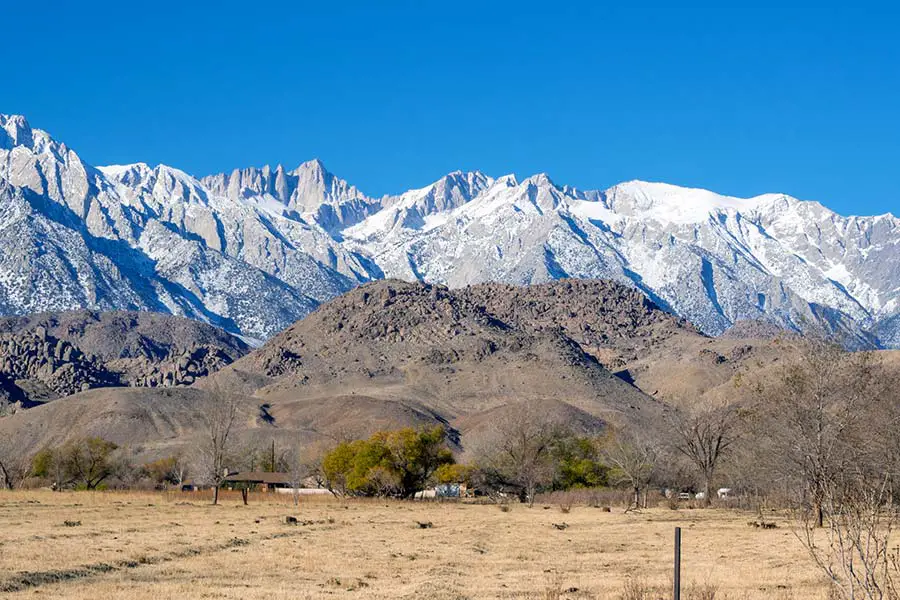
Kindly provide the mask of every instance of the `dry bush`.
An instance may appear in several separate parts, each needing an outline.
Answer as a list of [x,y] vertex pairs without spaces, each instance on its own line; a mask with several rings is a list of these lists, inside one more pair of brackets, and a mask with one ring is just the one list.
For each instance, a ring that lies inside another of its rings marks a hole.
[[546,494],[541,494],[542,503],[557,505],[560,511],[565,514],[570,512],[575,501],[574,495],[568,492],[554,492],[548,495]]
[[625,582],[617,600],[656,600],[660,597],[661,591],[657,587],[651,586],[646,582],[637,578],[628,578]]
[[779,589],[775,596],[774,595],[775,600],[794,600],[795,597],[793,591],[789,588],[785,588],[783,589]]
[[703,584],[694,583],[689,586],[686,591],[685,596],[686,600],[716,600],[718,597],[720,600],[724,597],[719,594],[719,589],[717,585],[708,582]]
[[[638,578],[629,578],[625,583],[619,596],[619,600],[657,600],[671,595],[671,589],[664,589],[658,586],[653,586]],[[694,582],[683,591],[683,597],[687,600],[728,600],[727,595],[720,594],[718,586],[711,583],[698,584]]]
[[548,584],[541,595],[541,600],[560,600],[563,596],[562,577],[557,573]]

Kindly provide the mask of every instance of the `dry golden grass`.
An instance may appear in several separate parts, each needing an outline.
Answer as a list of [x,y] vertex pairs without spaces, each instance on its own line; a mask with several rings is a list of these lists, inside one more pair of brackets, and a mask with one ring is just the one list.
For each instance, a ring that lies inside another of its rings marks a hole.
[[[684,527],[683,579],[689,589],[686,598],[710,598],[702,593],[716,587],[715,599],[826,598],[824,584],[784,521],[774,530],[747,527],[753,515],[733,511],[652,509],[636,515],[577,506],[565,515],[557,508],[515,506],[506,513],[493,506],[449,503],[414,503],[306,498],[295,508],[288,497],[251,495],[251,505],[242,507],[237,496],[226,495],[223,505],[211,507],[207,494],[159,494],[15,492],[0,494],[0,595],[4,598],[126,599],[207,598],[254,599],[337,598],[518,598],[555,599],[624,598],[628,581],[656,588],[658,592],[643,598],[669,598],[673,527]],[[286,526],[281,518],[293,514],[301,522]],[[421,529],[416,522],[433,522],[432,528]],[[81,521],[79,526],[65,526],[64,521]]]

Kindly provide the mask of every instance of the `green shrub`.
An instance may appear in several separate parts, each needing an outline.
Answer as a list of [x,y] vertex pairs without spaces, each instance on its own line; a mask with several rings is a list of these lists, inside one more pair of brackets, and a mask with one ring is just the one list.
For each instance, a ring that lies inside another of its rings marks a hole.
[[[341,443],[323,458],[322,467],[329,488],[341,494],[369,496],[396,496],[408,499],[426,486],[440,468],[455,463],[452,454],[445,444],[446,433],[441,426],[430,429],[420,430],[409,428],[393,431],[378,432],[368,439]],[[442,477],[451,477],[455,473],[444,470]]]

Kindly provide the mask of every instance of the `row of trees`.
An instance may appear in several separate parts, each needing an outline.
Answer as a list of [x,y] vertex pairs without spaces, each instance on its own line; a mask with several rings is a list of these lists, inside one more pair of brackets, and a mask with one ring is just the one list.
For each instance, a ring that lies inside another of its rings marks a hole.
[[891,545],[891,537],[900,517],[900,404],[900,380],[896,366],[885,365],[879,353],[849,353],[824,342],[807,342],[785,351],[786,366],[756,375],[753,381],[734,379],[743,386],[726,402],[681,407],[670,419],[671,436],[661,438],[662,468],[653,477],[658,484],[678,478],[673,457],[680,456],[709,499],[713,481],[726,482],[761,500],[792,509],[797,534],[822,572],[832,581],[837,597],[874,599],[900,598],[900,556]]
[[365,440],[343,441],[325,453],[321,461],[311,466],[320,474],[322,483],[338,495],[410,497],[430,485],[446,483],[467,483],[486,493],[515,497],[532,504],[539,491],[605,487],[613,483],[626,483],[641,488],[647,480],[651,465],[617,452],[616,448],[625,448],[618,438],[610,436],[596,437],[578,435],[564,423],[545,418],[538,405],[524,404],[509,416],[494,422],[475,448],[466,454],[467,462],[459,464],[449,448],[445,429],[441,427],[421,430],[407,429],[379,432]]
[[895,368],[886,367],[876,353],[846,353],[835,347],[820,343],[805,346],[799,360],[780,370],[774,381],[760,384],[759,400],[748,415],[746,429],[757,444],[737,444],[742,456],[756,461],[756,471],[744,462],[745,471],[762,489],[782,491],[783,501],[793,508],[800,538],[815,561],[834,584],[834,588],[843,598],[900,598],[900,566],[897,553],[890,549],[890,538],[900,516],[896,492],[900,477],[900,384]]
[[109,487],[158,487],[181,484],[186,474],[186,463],[178,457],[171,457],[140,465],[133,464],[127,450],[119,447],[114,443],[99,437],[85,437],[71,440],[60,446],[41,450],[32,457],[23,456],[0,449],[0,485],[8,489],[21,487],[29,483],[47,485],[55,489],[67,489],[95,490]]

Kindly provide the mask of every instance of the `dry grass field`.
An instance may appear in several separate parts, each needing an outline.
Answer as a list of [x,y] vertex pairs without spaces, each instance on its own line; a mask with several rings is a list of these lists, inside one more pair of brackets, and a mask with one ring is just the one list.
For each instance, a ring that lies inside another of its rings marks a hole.
[[[207,494],[0,492],[0,598],[157,599],[438,598],[637,599],[624,593],[628,580],[657,589],[645,598],[669,598],[673,527],[684,527],[683,578],[689,599],[827,598],[825,586],[785,521],[774,518],[779,527],[765,530],[746,525],[755,515],[735,511],[654,509],[635,514],[577,506],[565,514],[556,506],[513,506],[507,513],[488,505],[303,499],[297,508],[288,498],[251,494],[249,507],[241,505],[237,496],[226,495],[222,506],[210,506]],[[298,524],[284,524],[286,515],[296,516]],[[431,528],[420,528],[417,522],[432,522]]]

